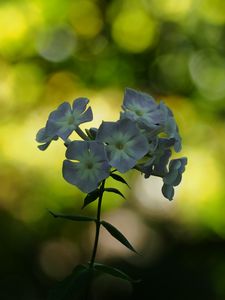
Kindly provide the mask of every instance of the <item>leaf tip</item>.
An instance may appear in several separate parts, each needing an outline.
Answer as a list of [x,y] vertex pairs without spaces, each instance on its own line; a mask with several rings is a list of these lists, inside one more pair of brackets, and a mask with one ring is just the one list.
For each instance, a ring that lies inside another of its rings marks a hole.
[[57,215],[53,212],[51,210],[47,209],[48,212],[55,218],[57,218]]

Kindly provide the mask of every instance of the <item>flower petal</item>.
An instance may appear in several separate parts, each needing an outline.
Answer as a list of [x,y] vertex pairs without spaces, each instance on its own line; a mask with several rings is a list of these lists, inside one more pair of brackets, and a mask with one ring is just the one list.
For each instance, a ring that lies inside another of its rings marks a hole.
[[159,158],[157,162],[158,163],[154,163],[154,175],[160,176],[164,176],[166,174],[167,170],[167,165],[169,161],[170,155],[171,157],[172,151],[170,149],[166,149],[164,152]]
[[79,120],[79,124],[91,121],[93,120],[93,115],[91,107],[89,107],[84,113],[80,115]]
[[117,168],[121,172],[125,172],[132,168],[136,163],[136,161],[145,155],[149,150],[149,145],[146,137],[142,135],[141,131],[137,127],[135,123],[127,119],[123,119],[116,122],[103,122],[100,127],[98,131],[96,139],[106,143],[107,153],[109,158],[109,162],[112,166]]
[[126,153],[137,160],[143,157],[149,150],[149,145],[147,140],[141,133],[138,137],[138,135],[136,136],[131,140],[127,142],[124,149]]
[[50,144],[51,142],[50,140],[49,142],[39,145],[38,144],[38,148],[42,151],[46,150]]
[[110,153],[110,157],[109,161],[112,166],[118,169],[119,172],[124,173],[128,171],[130,169],[135,166],[137,160],[129,156],[124,152],[119,150],[117,150]]
[[174,118],[173,115],[172,111],[161,101],[159,105],[159,109],[162,113],[163,115],[162,124],[163,128],[163,132],[165,132],[169,138],[174,138],[175,140],[174,149],[176,152],[180,152],[182,148],[181,143],[182,141],[179,132],[178,127]]
[[56,136],[52,136],[54,135],[49,136],[46,131],[46,128],[41,128],[38,132],[36,136],[36,141],[40,143],[44,143],[42,145],[38,145],[38,148],[42,151],[46,150],[50,144],[53,140],[57,140],[59,138]]
[[107,157],[105,149],[103,143],[94,141],[93,142],[89,142],[89,147],[91,154],[92,152],[95,157],[96,161],[96,162],[100,162],[108,160],[107,159]]
[[60,128],[57,133],[57,135],[63,139],[65,142],[67,139],[73,131],[74,130],[74,126],[72,125],[65,125],[65,126]]
[[46,127],[42,128],[37,132],[36,139],[37,142],[41,142],[40,143],[49,141],[49,136],[46,135],[46,131],[45,128]]
[[106,178],[110,176],[110,166],[108,162],[103,143],[94,141],[72,141],[68,146],[66,153],[66,157],[70,159],[78,160],[78,162],[72,162],[69,160],[65,160],[63,166],[63,175],[65,179],[70,183],[76,186],[83,191],[88,193],[92,191],[97,188],[99,182]]
[[142,110],[140,111],[149,111],[155,108],[156,107],[156,103],[154,99],[152,97],[145,93],[139,92],[130,88],[126,88],[125,91],[123,103],[122,107],[125,109],[128,109],[132,111],[139,108]]
[[81,167],[79,163],[75,163],[68,160],[64,160],[63,165],[63,176],[66,181],[76,186],[82,191],[86,193],[89,193],[94,190],[97,189],[98,185],[98,180],[96,180],[96,177],[92,176],[91,177],[92,173],[84,172],[83,168]]
[[73,105],[72,106],[73,110],[75,110],[81,113],[85,111],[87,104],[89,103],[89,99],[88,99],[84,97],[79,97],[81,98],[78,98],[73,101]]
[[162,188],[162,192],[165,197],[170,200],[172,200],[174,196],[174,190],[173,186],[165,184],[163,184]]
[[87,141],[72,141],[68,146],[66,152],[66,158],[76,160],[80,160],[84,154],[85,153],[87,153],[89,148],[89,145]]
[[59,105],[57,109],[50,113],[49,117],[48,119],[52,120],[57,121],[62,118],[63,118],[72,113],[70,104],[68,102],[64,102],[60,105]]
[[100,126],[97,133],[96,140],[103,142],[107,142],[110,138],[110,137],[115,130],[116,130],[117,126],[116,122],[105,122],[103,121]]

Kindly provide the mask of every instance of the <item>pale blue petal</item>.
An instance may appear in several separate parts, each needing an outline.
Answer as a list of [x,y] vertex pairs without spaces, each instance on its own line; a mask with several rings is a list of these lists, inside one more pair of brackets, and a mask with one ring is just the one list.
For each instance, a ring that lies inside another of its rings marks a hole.
[[133,113],[135,112],[129,111],[125,111],[120,113],[120,117],[121,121],[123,119],[129,119],[133,121],[136,121],[138,118],[137,114]]
[[38,148],[42,151],[46,150],[52,141],[52,140],[56,140],[59,138],[56,136],[51,136],[47,135],[46,130],[46,128],[41,128],[38,132],[36,136],[36,141],[40,143],[45,143],[41,145],[38,145]]
[[136,162],[136,160],[130,157],[125,153],[122,151],[116,150],[118,151],[111,152],[110,158],[109,161],[110,165],[116,168],[119,172],[124,173],[128,171],[130,169],[135,166]]
[[64,160],[63,165],[63,176],[66,181],[76,186],[82,191],[86,193],[89,193],[94,190],[98,187],[99,182],[108,177],[109,177],[109,169],[110,167],[107,162],[104,162],[99,165],[98,169],[94,168],[95,169],[91,170],[84,169],[82,164],[80,163],[72,162],[68,160]]
[[176,152],[180,152],[182,148],[181,143],[182,141],[180,136],[179,133],[178,127],[174,118],[173,119],[173,114],[171,110],[162,102],[161,101],[159,105],[159,109],[163,114],[164,116],[161,123],[163,127],[163,131],[167,134],[169,138],[174,138],[175,140],[174,149]]
[[89,145],[87,141],[72,141],[68,146],[66,152],[66,158],[76,160],[80,160],[84,154],[85,153],[87,153],[89,148]]
[[120,131],[124,134],[129,134],[131,138],[132,137],[135,136],[139,134],[140,134],[140,130],[137,127],[135,123],[130,120],[126,119],[123,119],[117,122],[118,125],[117,126]]
[[46,124],[46,133],[48,136],[59,135],[57,134],[61,127],[62,126],[55,121],[51,119],[48,119],[47,123]]
[[79,116],[79,124],[91,121],[93,120],[93,115],[91,107],[89,107],[86,111]]
[[96,161],[99,162],[106,161],[107,159],[105,148],[103,144],[104,143],[94,141],[92,142],[90,142],[89,145],[91,153],[95,156]]
[[72,125],[66,126],[65,124],[65,126],[60,128],[57,133],[57,135],[63,139],[64,141],[68,139],[69,135],[70,136],[74,129],[74,126]]
[[139,107],[142,110],[148,111],[151,110],[156,107],[156,103],[153,97],[150,96],[145,93],[139,92],[130,88],[126,88],[125,91],[123,103],[122,107],[125,109],[133,110]]
[[66,181],[76,186],[82,191],[86,193],[89,193],[94,190],[97,189],[98,185],[98,180],[93,176],[89,176],[89,173],[85,174],[85,172],[80,168],[79,163],[75,163],[68,160],[64,160],[63,165],[63,176]]
[[137,160],[143,157],[149,150],[149,144],[146,138],[140,134],[138,137],[138,135],[133,138],[133,140],[128,141],[125,146],[124,151],[130,156],[136,159]]
[[42,151],[46,150],[50,144],[52,142],[50,141],[44,144],[38,145],[38,148]]
[[97,133],[96,140],[104,142],[107,142],[110,137],[115,131],[117,128],[117,123],[115,122],[102,122],[99,128]]
[[58,121],[58,120],[66,117],[66,116],[71,114],[72,113],[70,104],[67,102],[65,102],[60,105],[59,106],[56,110],[50,113],[49,118],[51,120]]
[[42,128],[37,132],[36,139],[36,141],[41,143],[43,142],[47,142],[49,140],[49,136],[45,134],[47,133],[46,132],[45,128],[46,127]]
[[81,113],[85,111],[86,107],[89,102],[89,100],[87,98],[82,97],[78,98],[73,101],[73,106],[72,104],[73,110],[77,110],[76,111]]

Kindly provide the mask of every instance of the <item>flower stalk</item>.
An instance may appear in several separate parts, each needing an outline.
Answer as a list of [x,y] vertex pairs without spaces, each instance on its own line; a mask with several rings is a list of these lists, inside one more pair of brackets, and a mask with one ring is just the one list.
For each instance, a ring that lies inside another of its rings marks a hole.
[[77,129],[75,130],[77,134],[81,137],[81,139],[85,140],[89,140],[88,136],[79,128],[81,127],[77,127]]
[[98,199],[97,216],[95,224],[96,222],[96,228],[95,239],[92,254],[89,266],[91,268],[93,268],[93,264],[94,265],[97,252],[98,243],[99,239],[100,228],[101,224],[101,219],[100,221],[101,215],[101,209],[103,194],[104,192],[105,180],[103,180],[101,185],[100,188],[100,194]]

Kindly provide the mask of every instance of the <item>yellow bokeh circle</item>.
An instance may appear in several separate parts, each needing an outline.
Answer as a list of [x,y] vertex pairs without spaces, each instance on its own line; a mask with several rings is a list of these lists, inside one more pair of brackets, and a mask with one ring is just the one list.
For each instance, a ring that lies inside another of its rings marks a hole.
[[115,41],[121,48],[130,52],[137,53],[143,52],[145,50],[149,47],[154,43],[157,26],[156,22],[143,10],[138,9],[136,10],[124,11],[119,14],[115,19],[112,25],[112,35]]
[[90,38],[94,37],[99,33],[102,28],[103,23],[100,11],[98,7],[94,2],[86,0],[76,0],[78,1],[73,1],[73,4],[71,5],[69,18],[70,22],[76,33],[78,35],[85,38]]

